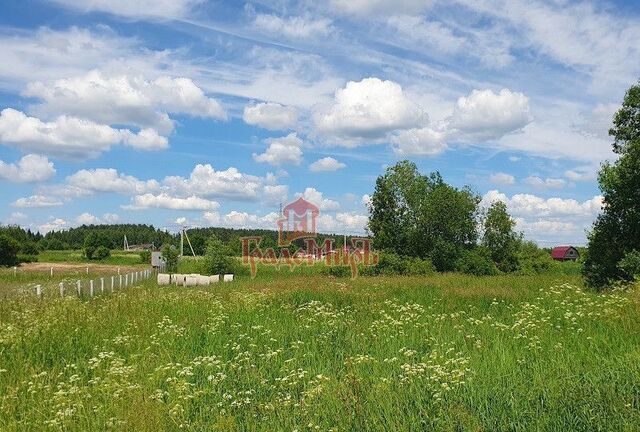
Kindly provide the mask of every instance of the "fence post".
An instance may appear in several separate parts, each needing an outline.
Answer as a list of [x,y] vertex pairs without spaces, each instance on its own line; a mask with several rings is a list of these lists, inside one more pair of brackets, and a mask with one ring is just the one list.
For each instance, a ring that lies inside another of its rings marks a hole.
[[129,286],[128,285],[128,276],[130,275],[126,274],[125,275],[125,287]]
[[111,293],[113,293],[114,289],[114,277],[112,274],[111,279]]
[[17,267],[15,266],[13,267],[14,273],[14,278],[17,274]]
[[87,265],[86,269],[86,273],[88,276],[89,272],[89,268]]
[[50,277],[53,277],[53,267],[51,267],[50,270]]
[[120,275],[120,267],[118,267],[117,272],[118,270],[118,275]]
[[41,285],[36,285],[36,293],[38,297],[41,297],[42,295],[42,290]]
[[104,277],[101,277],[101,292],[103,295],[104,291]]
[[64,296],[64,282],[60,282],[59,284],[59,288],[60,296],[62,299]]
[[81,296],[81,282],[79,279],[77,282],[77,292],[78,296]]
[[119,275],[119,288],[122,288],[122,275]]
[[90,287],[89,291],[90,297],[93,297],[94,293],[94,281],[92,280],[90,280]]

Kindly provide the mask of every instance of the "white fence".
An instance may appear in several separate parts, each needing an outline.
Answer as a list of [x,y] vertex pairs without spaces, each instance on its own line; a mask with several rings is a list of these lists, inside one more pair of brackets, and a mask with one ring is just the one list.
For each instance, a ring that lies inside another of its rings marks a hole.
[[[86,295],[90,298],[107,293],[113,293],[118,290],[121,290],[139,283],[152,277],[156,273],[152,268],[123,274],[107,276],[103,276],[96,279],[69,281],[60,281],[57,287],[57,295],[62,298],[66,296],[74,294],[81,298]],[[48,289],[54,291],[56,286],[50,286],[39,284],[34,286],[36,296],[42,297]]]

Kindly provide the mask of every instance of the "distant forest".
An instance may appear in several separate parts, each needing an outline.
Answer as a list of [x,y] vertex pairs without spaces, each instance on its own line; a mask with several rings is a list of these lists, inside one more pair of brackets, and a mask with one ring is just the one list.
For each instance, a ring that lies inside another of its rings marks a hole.
[[[129,245],[152,243],[159,249],[166,244],[178,246],[180,242],[180,233],[173,234],[156,228],[152,225],[138,224],[113,224],[111,225],[84,225],[59,231],[51,231],[44,235],[18,226],[8,226],[0,227],[0,233],[4,233],[18,242],[25,253],[33,253],[34,249],[41,250],[77,250],[83,248],[86,236],[92,233],[104,235],[111,242],[111,249],[123,249],[125,234]],[[277,245],[278,234],[276,230],[253,229],[240,229],[216,227],[188,229],[187,234],[196,255],[203,255],[207,241],[213,234],[224,243],[236,254],[241,254],[241,237],[252,236],[263,236],[262,247],[273,247]],[[316,240],[319,245],[327,238],[334,238],[337,246],[341,246],[343,241],[343,235],[335,234],[318,234]],[[295,245],[294,249],[305,246],[300,239]],[[185,240],[185,254],[190,254],[189,247]],[[347,243],[351,240],[352,236],[347,236]]]

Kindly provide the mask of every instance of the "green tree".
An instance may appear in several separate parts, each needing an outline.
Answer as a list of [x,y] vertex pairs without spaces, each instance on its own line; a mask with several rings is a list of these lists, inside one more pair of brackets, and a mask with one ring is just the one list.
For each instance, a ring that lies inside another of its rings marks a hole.
[[[104,233],[98,232],[93,232],[85,237],[84,244],[84,253],[87,258],[91,260],[94,259],[102,259],[98,256],[104,255],[104,248],[108,251],[111,246],[111,243],[109,239]],[[96,254],[97,248],[102,248],[98,254]]]
[[506,204],[501,201],[495,201],[489,208],[484,219],[482,245],[488,249],[492,260],[501,271],[506,272],[512,272],[518,269],[518,252],[522,239],[522,235],[514,231],[515,222],[508,213]]
[[17,264],[17,254],[20,249],[20,245],[17,241],[5,234],[0,233],[0,265],[11,266]]
[[162,250],[162,256],[165,262],[166,270],[169,273],[176,273],[178,265],[178,252],[174,245],[166,244]]
[[640,248],[640,82],[627,91],[622,106],[614,116],[613,126],[608,133],[614,138],[613,151],[619,156],[616,161],[603,163],[598,178],[603,197],[603,212],[597,217],[589,237],[588,247],[582,271],[588,284],[595,287],[602,287],[618,280],[627,281],[632,279],[631,275],[619,266],[621,260],[629,253]]
[[476,223],[480,198],[468,188],[459,189],[445,183],[440,174],[436,172],[426,176],[420,174],[415,164],[408,161],[403,161],[387,169],[386,173],[377,179],[369,210],[370,215],[368,227],[373,235],[376,248],[393,252],[400,255],[430,259],[439,271],[453,270],[456,262],[465,250],[473,246],[477,239]]
[[203,271],[211,275],[219,274],[232,273],[234,268],[234,257],[230,256],[231,254],[229,248],[217,237],[214,235],[208,239],[203,265]]

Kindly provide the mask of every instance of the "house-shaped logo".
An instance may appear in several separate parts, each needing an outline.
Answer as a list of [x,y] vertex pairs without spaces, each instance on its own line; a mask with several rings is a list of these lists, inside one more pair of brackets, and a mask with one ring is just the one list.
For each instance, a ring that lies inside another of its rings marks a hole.
[[282,208],[281,218],[277,221],[278,227],[278,246],[288,246],[293,241],[300,238],[316,237],[316,221],[319,214],[319,208],[315,205],[301,197]]

